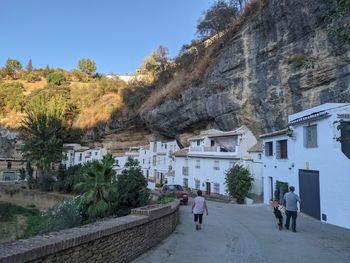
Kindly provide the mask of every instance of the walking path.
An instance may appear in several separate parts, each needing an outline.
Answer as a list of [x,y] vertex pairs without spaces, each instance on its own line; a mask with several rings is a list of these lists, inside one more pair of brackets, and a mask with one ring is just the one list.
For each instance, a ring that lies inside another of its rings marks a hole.
[[262,262],[271,263],[295,262],[312,263],[350,263],[350,230],[345,229],[322,223],[314,219],[299,215],[297,221],[297,233],[284,229],[279,232],[272,210],[265,205],[258,205],[246,206],[214,202],[208,201],[209,216],[204,216],[203,229],[196,232],[190,205],[180,207],[180,223],[173,234],[156,247],[146,253],[134,261],[134,263],[158,263],[165,262],[188,263],[192,262],[197,263],[220,263],[229,262],[240,263],[251,262],[258,263]]

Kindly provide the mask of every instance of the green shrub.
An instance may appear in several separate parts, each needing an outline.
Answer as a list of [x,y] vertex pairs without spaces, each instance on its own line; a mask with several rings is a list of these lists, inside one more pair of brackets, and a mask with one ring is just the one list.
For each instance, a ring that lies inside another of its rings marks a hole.
[[164,204],[174,201],[177,197],[175,193],[166,193],[162,194],[162,195],[158,197],[158,203],[160,204]]
[[6,108],[6,109],[18,111],[18,112],[23,110],[25,103],[25,97],[23,93],[23,86],[21,83],[17,82],[12,82],[14,83],[4,83],[0,84],[0,108]]
[[59,204],[48,210],[46,216],[47,218],[45,226],[40,233],[46,233],[54,231],[57,231],[78,226],[82,223],[82,216],[80,210],[78,209],[77,198],[72,198],[74,199],[67,200]]
[[227,186],[228,190],[228,192],[232,198],[236,198],[237,202],[237,203],[242,204],[250,189],[252,184],[253,178],[250,177],[250,173],[248,169],[242,166],[243,165],[236,164],[236,165],[226,172],[226,175],[225,182]]
[[155,186],[157,188],[161,188],[163,186],[159,183],[156,183]]
[[13,212],[12,205],[7,203],[3,204],[0,204],[0,222],[4,222],[9,221],[13,218],[14,214]]
[[133,159],[129,157],[125,165],[126,169],[122,171],[122,174],[118,178],[117,185],[118,189],[117,193],[118,197],[118,216],[122,216],[128,214],[132,208],[140,207],[146,205],[149,199],[150,195],[149,191],[147,187],[147,181],[143,175],[138,161]]
[[42,174],[38,179],[38,186],[40,190],[45,191],[52,191],[55,181],[52,174]]
[[37,82],[35,81],[40,81],[41,78],[40,77],[38,73],[34,72],[30,71],[32,72],[29,72],[25,73],[24,77],[24,81],[25,80],[30,83]]
[[63,84],[67,81],[63,73],[59,72],[54,72],[47,75],[47,82],[50,84],[59,86]]

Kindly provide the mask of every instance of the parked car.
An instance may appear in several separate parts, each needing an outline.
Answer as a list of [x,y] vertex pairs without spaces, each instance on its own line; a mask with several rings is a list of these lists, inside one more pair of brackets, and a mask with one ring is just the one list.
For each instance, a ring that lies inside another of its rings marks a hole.
[[180,200],[180,204],[188,205],[188,193],[185,191],[184,190],[181,185],[164,185],[162,189],[162,193],[167,193],[172,192],[176,194],[176,195]]

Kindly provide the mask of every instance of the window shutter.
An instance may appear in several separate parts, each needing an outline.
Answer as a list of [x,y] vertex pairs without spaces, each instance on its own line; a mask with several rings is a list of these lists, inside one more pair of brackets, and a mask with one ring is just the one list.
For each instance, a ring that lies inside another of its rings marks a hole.
[[279,159],[281,158],[281,141],[278,141],[276,144],[276,158]]

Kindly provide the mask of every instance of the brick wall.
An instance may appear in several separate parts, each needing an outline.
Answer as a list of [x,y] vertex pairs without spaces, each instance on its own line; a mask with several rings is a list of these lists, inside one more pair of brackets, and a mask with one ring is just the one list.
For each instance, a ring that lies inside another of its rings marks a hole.
[[37,263],[42,262],[58,263],[81,262],[87,263],[94,262],[129,262],[149,249],[165,238],[173,232],[179,222],[178,200],[165,206],[150,206],[133,210],[131,215],[128,216],[100,221],[96,223],[49,234],[44,236],[38,236],[25,240],[21,240],[0,244],[0,263],[25,262]]

